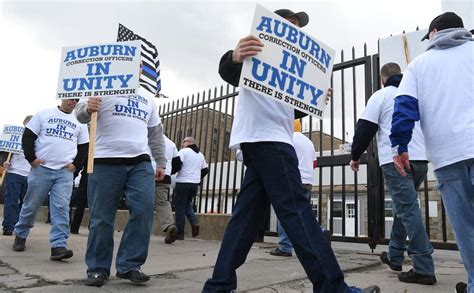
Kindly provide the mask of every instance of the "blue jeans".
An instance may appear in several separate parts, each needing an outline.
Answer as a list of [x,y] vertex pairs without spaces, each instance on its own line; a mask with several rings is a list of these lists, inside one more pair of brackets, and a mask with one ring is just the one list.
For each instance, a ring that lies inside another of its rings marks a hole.
[[237,282],[236,269],[243,264],[260,228],[263,226],[267,210],[271,203],[289,238],[294,247],[296,254],[313,286],[314,292],[345,292],[348,288],[344,281],[344,277],[329,243],[325,238],[308,201],[305,197],[296,155],[294,148],[289,144],[278,142],[241,143],[246,171],[244,181],[237,199],[232,217],[226,229],[212,276],[205,284],[202,292],[227,292],[237,288]]
[[[278,233],[279,237],[279,249],[284,252],[291,253],[292,253],[293,247],[284,229],[279,220],[277,220]],[[305,197],[309,202],[309,200],[311,196],[311,191],[310,189],[306,189],[306,185],[305,188]]]
[[474,293],[474,159],[467,159],[435,170],[435,175],[438,182],[437,189],[440,190],[445,208],[449,221],[453,228],[457,243],[468,277],[468,293]]
[[[418,197],[417,190],[426,176],[427,172],[427,163],[419,161],[411,161],[411,170],[407,172],[406,176],[400,175],[393,163],[386,164],[381,166],[387,188],[392,198],[394,219],[389,243],[388,256],[391,263],[401,266],[404,260],[404,253],[406,250],[413,263],[413,270],[417,273],[427,275],[434,275],[434,263],[432,258],[432,254],[434,250],[429,239],[423,224],[421,211],[418,202]],[[406,246],[406,241],[407,235],[409,240],[408,249]]]
[[52,248],[59,247],[67,247],[67,240],[69,236],[69,206],[73,185],[73,173],[64,168],[58,170],[54,170],[41,166],[31,168],[28,178],[28,187],[20,213],[18,221],[15,226],[15,236],[26,239],[30,230],[33,226],[38,211],[47,197],[49,191],[50,199],[50,208],[52,229],[51,227],[49,238]]
[[176,219],[177,232],[178,236],[184,236],[185,216],[187,217],[191,225],[197,225],[197,220],[194,211],[192,207],[192,199],[196,196],[198,189],[199,184],[193,183],[176,183],[174,194],[174,198]]
[[9,173],[7,172],[5,176],[5,187],[4,210],[3,231],[13,231],[14,225],[18,222],[20,209],[21,209],[21,203],[22,203],[27,190],[28,185],[27,180],[27,176],[23,176],[13,173]]
[[95,164],[93,173],[89,175],[88,186],[88,199],[90,215],[88,240],[85,258],[88,274],[97,273],[109,276],[113,255],[114,240],[113,238],[115,218],[121,196],[125,193],[125,198],[129,211],[129,219],[122,236],[116,259],[116,270],[123,273],[133,270],[139,270],[146,260],[152,228],[155,184],[153,167],[148,160],[132,165]]

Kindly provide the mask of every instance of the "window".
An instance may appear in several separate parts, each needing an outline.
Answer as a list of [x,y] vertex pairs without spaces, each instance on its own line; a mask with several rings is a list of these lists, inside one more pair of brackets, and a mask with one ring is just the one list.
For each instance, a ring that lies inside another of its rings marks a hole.
[[342,202],[338,201],[334,201],[333,204],[333,218],[342,218]]
[[224,142],[223,147],[224,161],[227,161],[229,158],[229,154],[230,150],[229,148],[230,136],[230,132],[228,132],[226,131],[224,135]]
[[354,218],[355,216],[355,204],[346,204],[346,218]]
[[388,199],[387,198],[384,202],[384,216],[387,217],[393,217],[393,210],[392,212],[393,205],[392,201]]
[[311,200],[311,207],[315,218],[318,218],[318,201],[317,199],[315,200]]

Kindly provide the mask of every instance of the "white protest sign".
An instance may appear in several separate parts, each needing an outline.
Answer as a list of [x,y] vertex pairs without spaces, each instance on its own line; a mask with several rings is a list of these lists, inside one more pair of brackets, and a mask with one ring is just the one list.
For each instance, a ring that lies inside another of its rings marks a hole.
[[105,97],[105,96],[128,95],[134,94],[139,86],[139,79],[140,55],[141,45],[140,41],[123,42],[95,45],[68,47],[62,49],[61,65],[56,99],[74,99],[93,96]]
[[8,125],[4,125],[4,126],[0,135],[0,151],[8,152],[13,153],[22,154],[23,152],[21,139],[24,131],[24,127],[20,126]]
[[243,65],[239,86],[261,94],[303,112],[322,119],[324,109],[326,104],[325,97],[330,84],[335,51],[297,27],[290,22],[257,4],[251,31],[251,34],[259,38],[264,45],[263,50],[255,56],[245,59]]
[[429,40],[420,41],[427,32],[427,29],[422,30],[411,32],[386,38],[380,39],[379,44],[380,67],[390,62],[397,63],[403,72],[408,64],[417,56],[423,53],[426,49]]

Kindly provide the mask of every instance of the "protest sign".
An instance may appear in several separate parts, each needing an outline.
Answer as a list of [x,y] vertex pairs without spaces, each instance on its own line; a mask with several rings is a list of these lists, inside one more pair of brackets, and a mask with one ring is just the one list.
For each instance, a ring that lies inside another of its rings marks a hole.
[[24,131],[24,127],[20,126],[8,125],[4,125],[4,126],[0,135],[0,151],[12,153],[22,154],[23,152],[21,140]]
[[135,93],[139,86],[139,74],[141,41],[130,41],[126,42],[114,43],[107,44],[70,47],[64,47],[62,51],[60,71],[56,99],[76,99],[93,96],[96,97],[101,97],[121,95],[130,95]]
[[308,114],[312,115],[321,119],[326,102],[325,97],[330,84],[335,51],[320,41],[301,30],[290,22],[257,4],[252,25],[251,34],[258,38],[264,45],[263,50],[256,55],[245,59],[243,65],[239,86],[255,92]]
[[416,57],[425,51],[428,43],[428,40],[421,41],[422,37],[427,33],[426,29],[403,34],[381,39],[380,38],[379,45],[380,67],[390,62],[397,63],[403,72],[408,64]]

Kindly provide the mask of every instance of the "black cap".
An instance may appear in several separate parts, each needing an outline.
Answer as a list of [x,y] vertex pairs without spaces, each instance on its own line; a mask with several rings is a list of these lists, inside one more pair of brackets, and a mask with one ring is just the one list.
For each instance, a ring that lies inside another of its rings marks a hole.
[[279,9],[273,12],[284,18],[292,17],[296,17],[298,19],[300,28],[301,27],[303,27],[308,24],[309,20],[309,17],[307,13],[305,12],[301,12],[295,13],[292,11],[288,9]]
[[451,28],[462,28],[464,27],[462,19],[457,15],[453,12],[446,12],[434,18],[430,24],[429,29],[427,33],[421,40],[422,41],[429,38],[429,34],[435,29],[438,31]]

